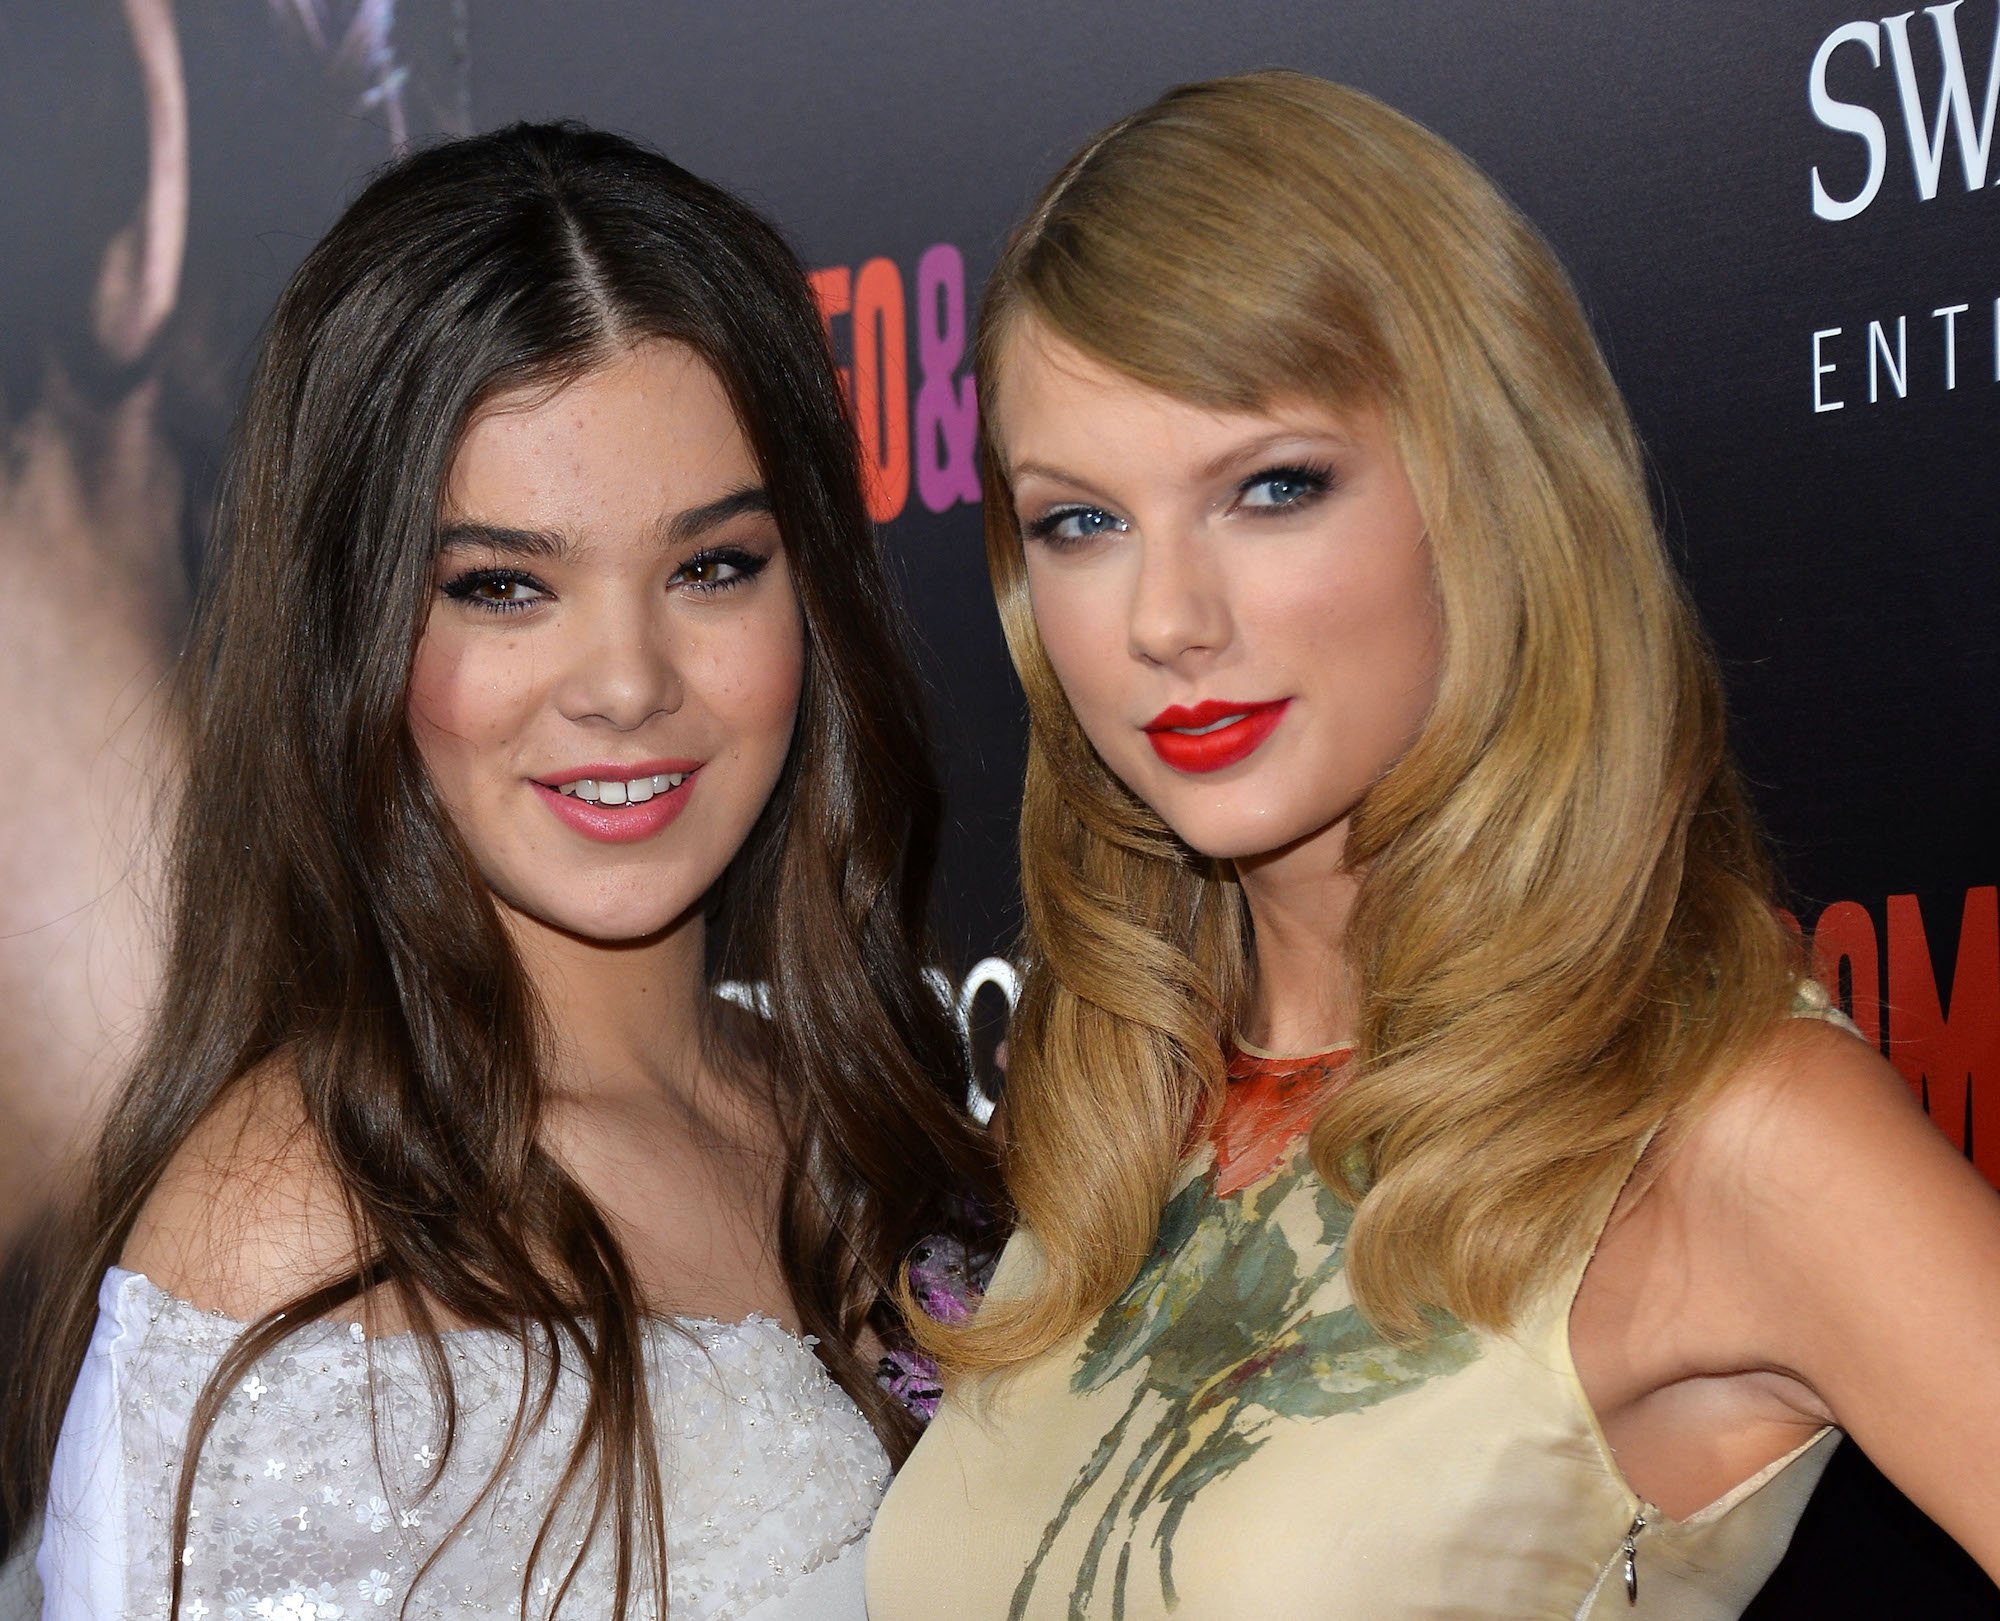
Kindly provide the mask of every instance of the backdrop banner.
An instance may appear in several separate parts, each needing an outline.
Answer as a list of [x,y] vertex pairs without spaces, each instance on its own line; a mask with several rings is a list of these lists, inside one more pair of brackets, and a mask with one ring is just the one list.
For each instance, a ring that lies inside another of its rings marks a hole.
[[0,706],[0,1242],[33,1212],[129,1049],[152,985],[145,836],[176,751],[155,710],[202,553],[219,456],[252,343],[286,276],[372,169],[409,143],[525,117],[573,116],[636,135],[750,199],[782,225],[806,259],[859,416],[872,502],[917,624],[951,793],[938,988],[957,1009],[986,1074],[1013,988],[1014,832],[1025,723],[982,568],[968,333],[981,284],[1012,221],[1079,138],[1176,82],[1264,65],[1294,66],[1371,90],[1466,149],[1545,232],[1571,270],[1648,445],[1668,535],[1726,669],[1740,753],[1778,852],[1816,970],[1969,1159],[2000,1182],[2000,871],[1992,837],[2000,788],[2000,546],[2000,255],[2000,0],[1964,0],[1879,16],[1840,0],[1601,5],[1460,0],[941,0],[922,6],[580,0],[0,0]]

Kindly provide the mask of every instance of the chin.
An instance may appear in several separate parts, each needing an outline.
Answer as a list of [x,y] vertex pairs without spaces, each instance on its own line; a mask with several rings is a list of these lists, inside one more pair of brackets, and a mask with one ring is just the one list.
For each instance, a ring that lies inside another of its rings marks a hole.
[[1182,839],[1197,855],[1214,861],[1231,862],[1250,860],[1270,853],[1274,848],[1262,837],[1233,837],[1194,838],[1181,834]]
[[1221,814],[1170,815],[1160,806],[1153,807],[1181,841],[1201,856],[1214,860],[1237,862],[1273,855],[1308,841],[1342,818],[1300,815],[1286,816],[1272,812],[1246,814],[1236,806]]
[[529,923],[595,945],[610,947],[639,944],[667,933],[701,904],[699,895],[678,908],[653,896],[641,897],[625,894],[596,900],[567,896],[498,895],[506,909]]
[[1173,818],[1163,816],[1171,831],[1196,854],[1209,859],[1229,861],[1253,857],[1270,849],[1266,835],[1260,830],[1253,831],[1203,818]]

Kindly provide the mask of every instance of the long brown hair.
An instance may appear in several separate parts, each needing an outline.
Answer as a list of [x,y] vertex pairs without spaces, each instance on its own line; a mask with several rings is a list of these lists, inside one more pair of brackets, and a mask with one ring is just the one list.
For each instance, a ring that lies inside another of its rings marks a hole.
[[[1178,88],[1088,143],[1055,178],[1007,247],[984,298],[975,360],[987,416],[1015,333],[1028,321],[1144,385],[1205,408],[1251,411],[1295,399],[1386,411],[1425,518],[1445,621],[1441,690],[1419,738],[1355,811],[1346,849],[1361,886],[1344,942],[1359,997],[1355,1061],[1313,1130],[1316,1168],[1355,1208],[1346,1262],[1357,1303],[1390,1335],[1421,1336],[1430,1308],[1504,1328],[1541,1284],[1586,1253],[1600,1215],[1651,1133],[1679,1125],[1783,1009],[1797,965],[1771,907],[1766,856],[1726,752],[1720,679],[1656,531],[1634,430],[1570,287],[1546,245],[1476,168],[1437,137],[1363,94],[1294,73],[1266,72]],[[1042,1259],[1035,1281],[961,1326],[925,1330],[949,1367],[1002,1368],[1049,1350],[1109,1305],[1145,1257],[1192,1125],[1220,1103],[1226,1042],[1248,981],[1249,919],[1231,869],[1197,857],[1109,771],[1085,739],[1036,633],[1002,444],[985,444],[986,548],[1010,648],[1029,700],[1030,743],[1021,832],[1026,972],[1010,1041],[1008,1186]]]
[[593,1482],[589,1522],[616,1535],[619,1613],[645,1581],[665,1603],[665,1517],[642,1362],[645,1311],[621,1248],[594,1203],[542,1145],[542,1015],[485,891],[423,772],[405,722],[408,675],[429,597],[441,489],[463,427],[499,391],[569,379],[644,337],[688,344],[727,387],[768,489],[805,621],[805,677],[791,751],[774,794],[712,899],[710,975],[769,987],[763,1051],[788,1137],[777,1243],[793,1301],[824,1362],[898,1460],[916,1433],[854,1346],[862,1326],[893,1327],[896,1269],[919,1238],[959,1226],[966,1190],[990,1192],[987,1150],[964,1114],[966,1071],[957,1034],[922,976],[941,807],[917,691],[859,484],[857,446],[817,312],[797,260],[767,223],[729,195],[630,142],[572,125],[519,126],[417,153],[375,180],[306,259],[284,294],[263,345],[222,498],[215,564],[183,667],[190,760],[171,853],[172,935],[157,1023],[100,1139],[76,1248],[42,1319],[9,1455],[9,1512],[18,1525],[38,1502],[92,1323],[94,1291],[176,1149],[223,1094],[275,1054],[294,1069],[315,1146],[338,1181],[359,1245],[357,1270],[264,1315],[234,1345],[197,1405],[190,1461],[232,1382],[294,1328],[381,1288],[416,1328],[449,1424],[455,1416],[439,1321],[497,1329],[581,1363],[591,1393],[565,1485]]

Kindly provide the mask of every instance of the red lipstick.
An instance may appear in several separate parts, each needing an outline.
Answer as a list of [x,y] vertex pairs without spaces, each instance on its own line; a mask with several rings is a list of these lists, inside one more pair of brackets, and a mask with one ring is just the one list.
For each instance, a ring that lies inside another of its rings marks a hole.
[[1239,703],[1208,699],[1191,707],[1169,706],[1143,726],[1155,753],[1174,770],[1198,774],[1221,770],[1248,757],[1273,733],[1289,704],[1290,698],[1264,703]]
[[[663,759],[628,763],[602,763],[566,768],[530,783],[557,819],[586,838],[605,843],[634,843],[655,835],[673,822],[687,805],[703,761]],[[608,804],[561,792],[563,786],[585,782],[620,785],[619,803]],[[678,784],[665,787],[652,786],[650,796],[641,802],[627,797],[622,785],[637,780],[664,777],[680,777]]]

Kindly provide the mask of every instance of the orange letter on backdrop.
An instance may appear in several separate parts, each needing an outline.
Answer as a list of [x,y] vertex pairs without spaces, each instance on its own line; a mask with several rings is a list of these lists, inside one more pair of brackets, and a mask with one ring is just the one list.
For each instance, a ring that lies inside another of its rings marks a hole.
[[2000,1181],[2000,890],[1988,885],[1966,893],[1948,1007],[1940,997],[1920,909],[1913,894],[1887,897],[1889,1059],[1924,1097],[1932,1119],[1960,1148],[1969,1148],[1976,1165],[1991,1180]]
[[888,522],[900,514],[906,502],[911,472],[905,300],[902,276],[892,261],[878,257],[863,263],[855,280],[852,334],[854,404],[863,451],[862,464],[870,514],[878,522]]
[[[819,307],[828,338],[829,347],[833,349],[832,326],[834,319],[850,313],[852,301],[852,281],[849,269],[845,265],[814,269],[808,273],[808,280]],[[838,369],[842,385],[852,398],[852,377],[849,368],[842,367]]]

